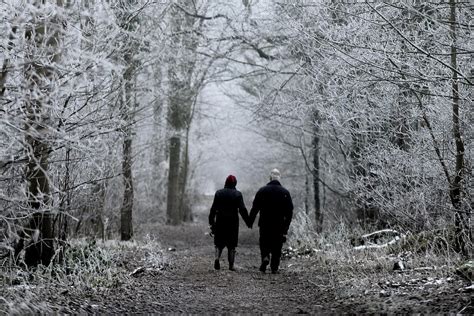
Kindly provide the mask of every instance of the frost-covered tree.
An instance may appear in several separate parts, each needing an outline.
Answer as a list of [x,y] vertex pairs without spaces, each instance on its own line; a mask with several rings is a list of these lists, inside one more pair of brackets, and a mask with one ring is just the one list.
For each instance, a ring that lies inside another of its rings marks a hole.
[[178,1],[169,8],[169,30],[167,42],[168,55],[167,62],[167,70],[168,86],[167,93],[169,133],[169,166],[167,204],[167,222],[173,225],[192,220],[192,216],[187,187],[190,173],[189,148],[189,135],[194,115],[198,95],[210,76],[212,65],[217,56],[213,56],[212,48],[206,45],[206,32],[211,32],[205,23],[205,14],[209,6],[208,1],[197,1],[192,3],[185,1]]
[[[313,164],[310,169],[322,188],[313,187],[321,194],[319,203],[316,193],[315,206],[319,204],[330,220],[346,214],[348,218],[372,219],[376,217],[385,225],[396,225],[411,229],[425,229],[436,227],[440,221],[449,221],[459,227],[461,221],[454,220],[453,211],[457,214],[470,214],[469,191],[467,186],[469,175],[465,166],[465,133],[469,134],[469,106],[472,84],[469,74],[470,50],[468,24],[469,8],[466,4],[454,2],[447,6],[440,4],[404,4],[400,6],[385,4],[356,4],[330,3],[314,5],[303,2],[280,2],[265,2],[267,16],[273,14],[266,22],[272,26],[261,27],[259,17],[251,15],[249,21],[261,52],[258,56],[267,56],[271,62],[263,63],[247,59],[247,65],[261,76],[253,81],[246,78],[243,84],[248,94],[259,99],[255,113],[265,121],[281,121],[281,129],[300,129],[313,137],[313,142],[307,142],[303,147],[307,153],[313,147]],[[299,117],[304,124],[290,127],[291,117]]]
[[123,30],[121,34],[122,38],[119,44],[121,55],[119,60],[123,61],[124,68],[121,81],[120,111],[123,125],[122,127],[123,137],[122,170],[125,188],[120,217],[120,222],[121,240],[128,240],[132,238],[133,234],[133,222],[132,218],[134,195],[132,171],[132,150],[133,136],[134,112],[137,106],[134,94],[136,88],[135,83],[136,70],[138,65],[136,58],[140,43],[136,38],[135,32],[139,27],[139,20],[137,14],[138,10],[137,1],[129,0],[124,0],[117,3],[116,13],[119,26]]
[[[49,264],[54,254],[54,239],[53,220],[49,168],[50,153],[52,149],[51,137],[54,137],[51,115],[57,101],[53,99],[59,74],[54,66],[59,62],[61,47],[62,23],[60,13],[64,2],[58,0],[56,4],[35,3],[29,7],[31,19],[24,30],[25,42],[24,68],[25,96],[21,107],[24,114],[24,145],[26,161],[25,179],[26,183],[26,195],[30,211],[28,224],[16,248],[16,255],[21,250],[25,249],[25,264],[32,265],[39,263]],[[24,235],[33,235],[33,242],[26,246]]]
[[[155,92],[149,69],[135,62],[139,59],[148,66],[152,63],[160,61],[161,50],[145,51],[145,47],[162,48],[161,36],[150,36],[149,32],[135,23],[139,17],[148,28],[156,24],[154,19],[167,7],[161,4],[153,5],[145,2],[123,3],[122,7],[115,3],[88,1],[79,3],[37,2],[23,6],[14,0],[1,3],[2,29],[1,46],[7,48],[2,56],[1,92],[2,115],[0,128],[2,145],[1,156],[2,184],[0,188],[3,251],[9,251],[12,244],[16,245],[16,255],[30,264],[47,263],[57,246],[65,246],[63,242],[69,234],[83,234],[105,238],[115,235],[120,229],[119,213],[124,199],[127,212],[131,210],[133,189],[119,181],[123,173],[131,181],[133,161],[141,149],[131,143],[133,138],[145,139],[146,131],[138,133],[143,114],[152,111]],[[132,221],[129,216],[124,230],[127,237],[131,236]],[[44,253],[43,261],[32,251]],[[124,16],[115,16],[116,11],[125,12]],[[124,138],[126,146],[121,145]]]

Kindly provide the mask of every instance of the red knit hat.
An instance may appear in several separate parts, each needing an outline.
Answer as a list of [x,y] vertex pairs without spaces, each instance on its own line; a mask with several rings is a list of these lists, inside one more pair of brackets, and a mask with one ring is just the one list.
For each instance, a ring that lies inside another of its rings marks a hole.
[[225,187],[235,187],[237,183],[237,180],[235,176],[233,175],[229,175],[226,179],[225,183]]

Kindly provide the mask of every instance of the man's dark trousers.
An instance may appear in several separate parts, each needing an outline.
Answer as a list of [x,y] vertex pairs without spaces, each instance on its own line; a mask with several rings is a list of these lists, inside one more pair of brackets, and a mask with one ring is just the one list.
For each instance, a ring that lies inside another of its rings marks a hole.
[[271,256],[270,267],[272,271],[277,271],[280,263],[281,254],[283,245],[282,234],[281,232],[277,232],[271,229],[263,227],[260,227],[260,240],[259,240],[261,256],[262,258],[262,263],[267,257],[267,259]]

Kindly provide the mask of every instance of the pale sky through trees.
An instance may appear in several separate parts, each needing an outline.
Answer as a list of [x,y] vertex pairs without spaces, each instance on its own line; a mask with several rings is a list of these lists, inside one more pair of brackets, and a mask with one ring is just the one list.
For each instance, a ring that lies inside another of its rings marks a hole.
[[201,104],[197,114],[195,125],[199,139],[191,143],[191,154],[201,160],[196,174],[204,186],[206,194],[213,194],[215,190],[223,186],[225,178],[230,174],[234,174],[238,180],[238,187],[244,189],[255,190],[267,181],[269,172],[274,165],[279,165],[276,158],[275,163],[264,166],[261,162],[272,154],[272,141],[268,140],[252,131],[254,127],[254,118],[249,110],[240,107],[230,98],[225,94],[226,90],[234,91],[239,88],[231,82],[218,87],[214,86],[207,87],[200,97]]

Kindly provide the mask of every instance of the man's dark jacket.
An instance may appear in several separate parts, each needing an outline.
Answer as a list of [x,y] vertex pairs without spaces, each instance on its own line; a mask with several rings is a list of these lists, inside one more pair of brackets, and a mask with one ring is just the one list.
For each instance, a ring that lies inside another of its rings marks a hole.
[[254,221],[258,212],[260,212],[260,216],[258,224],[260,230],[273,236],[286,235],[293,216],[293,203],[289,191],[282,186],[278,180],[272,180],[265,186],[259,189],[254,199],[252,208],[250,212],[249,219],[250,226]]
[[241,192],[234,188],[226,186],[224,189],[218,190],[215,194],[214,200],[209,215],[209,224],[214,233],[214,242],[217,247],[221,248],[226,247],[231,248],[235,248],[238,243],[239,221],[238,214],[240,214],[246,223],[248,219],[248,213],[243,200]]

